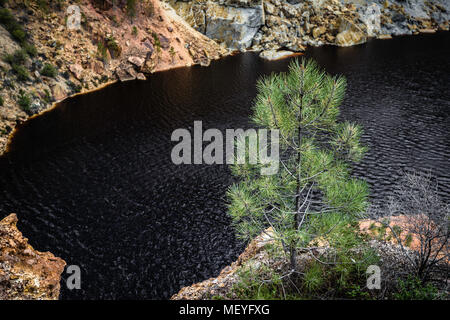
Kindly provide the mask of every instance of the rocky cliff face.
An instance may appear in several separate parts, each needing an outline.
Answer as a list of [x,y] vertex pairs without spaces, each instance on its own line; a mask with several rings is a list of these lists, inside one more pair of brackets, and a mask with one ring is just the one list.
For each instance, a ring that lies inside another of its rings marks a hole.
[[27,240],[17,228],[16,224],[18,220],[16,214],[12,214],[0,221],[0,300],[21,300],[26,299],[51,300],[58,299],[60,288],[60,276],[64,269],[66,263],[61,259],[48,252],[39,252],[29,245]]
[[[450,12],[450,1],[446,0],[202,0],[163,0],[144,0],[136,1],[136,7],[131,11],[125,0],[71,0],[67,1],[33,0],[2,0],[0,7],[0,144],[0,155],[5,149],[8,137],[17,124],[24,121],[30,116],[47,109],[55,102],[77,93],[95,89],[118,79],[124,81],[144,78],[147,73],[195,64],[208,65],[212,59],[217,59],[233,50],[253,50],[262,51],[262,58],[275,59],[302,51],[309,45],[317,46],[327,44],[346,46],[362,43],[371,37],[388,38],[392,35],[414,34],[439,30],[449,30]],[[67,10],[70,5],[77,5],[81,14],[81,28],[70,31],[67,25],[69,14]],[[5,9],[23,29],[18,33],[10,28]],[[20,55],[25,49],[28,53]]]
[[[147,0],[137,1],[133,13],[126,5],[127,1],[120,1],[98,0],[64,1],[36,0],[5,0],[0,8],[0,95],[0,155],[7,144],[7,138],[17,124],[25,120],[30,116],[51,107],[54,103],[74,94],[91,90],[117,80],[124,81],[138,79],[145,80],[145,74],[177,67],[188,66],[195,64],[208,65],[212,59],[219,59],[226,51],[204,35],[196,31],[175,14],[172,8],[155,0]],[[67,27],[70,16],[68,9],[71,4],[79,7],[81,16],[80,29],[72,30]],[[25,41],[17,39],[15,24],[22,26],[25,33]],[[34,45],[35,50],[28,50]]]
[[[446,0],[302,0],[191,0],[185,1],[169,0],[179,15],[197,30],[227,47],[234,49],[272,50],[287,49],[293,51],[302,51],[308,45],[318,46],[325,44],[331,44],[341,46],[353,45],[365,42],[370,37],[378,37],[385,38],[393,35],[416,34],[420,32],[433,32],[437,30],[448,30],[450,17],[450,2]],[[266,53],[266,57],[272,56]]]
[[264,24],[264,8],[261,0],[238,1],[234,0],[217,1],[203,0],[197,1],[170,1],[171,5],[175,8],[178,14],[186,20],[192,27],[211,38],[221,43],[226,47],[233,49],[242,50],[251,47],[253,40],[260,29]]

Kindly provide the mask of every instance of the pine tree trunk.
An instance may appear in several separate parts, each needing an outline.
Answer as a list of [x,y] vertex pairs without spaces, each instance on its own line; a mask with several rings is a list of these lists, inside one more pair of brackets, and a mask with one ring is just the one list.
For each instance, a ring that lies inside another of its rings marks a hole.
[[[301,194],[301,152],[302,130],[301,122],[302,120],[302,104],[303,98],[301,94],[300,101],[299,111],[299,115],[298,136],[297,157],[296,162],[297,166],[296,189],[295,207],[294,224],[294,229],[297,233],[300,223],[300,213],[302,197]],[[290,251],[290,262],[292,270],[296,270],[297,251],[296,250],[296,242],[292,240]]]

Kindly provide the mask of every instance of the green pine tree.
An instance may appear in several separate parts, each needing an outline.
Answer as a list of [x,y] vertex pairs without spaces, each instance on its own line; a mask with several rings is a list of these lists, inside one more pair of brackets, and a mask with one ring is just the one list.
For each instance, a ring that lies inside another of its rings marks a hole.
[[273,74],[260,80],[257,85],[258,92],[253,111],[252,121],[262,128],[279,129],[280,165],[277,175],[261,175],[260,170],[262,165],[242,164],[231,165],[233,174],[238,177],[240,182],[231,186],[228,192],[230,201],[229,210],[238,234],[242,239],[251,239],[270,226],[274,232],[274,236],[282,245],[287,256],[290,260],[292,270],[296,270],[296,256],[299,250],[306,248],[312,240],[325,237],[332,246],[349,245],[349,240],[344,235],[366,208],[368,191],[366,182],[350,177],[350,163],[361,159],[366,149],[360,144],[361,128],[353,123],[342,123],[338,121],[339,107],[343,100],[346,88],[346,81],[344,77],[334,77],[325,73],[312,59],[292,62],[287,73]]

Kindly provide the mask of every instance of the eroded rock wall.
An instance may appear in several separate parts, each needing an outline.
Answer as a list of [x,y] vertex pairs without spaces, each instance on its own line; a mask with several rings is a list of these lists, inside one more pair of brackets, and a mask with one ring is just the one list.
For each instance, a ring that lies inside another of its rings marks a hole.
[[365,42],[370,37],[379,37],[384,38],[394,35],[416,34],[420,32],[433,32],[437,30],[448,30],[450,17],[450,1],[444,0],[294,0],[287,1],[277,0],[182,0],[168,0],[181,17],[185,18],[188,23],[202,33],[231,49],[275,50],[286,49],[293,51],[302,51],[308,45],[319,46],[325,44],[331,44],[341,46],[349,46]]
[[256,34],[265,23],[263,4],[263,0],[243,0],[245,1],[229,0],[214,1],[206,0],[185,1],[172,1],[171,4],[182,17],[194,28],[210,38],[222,43],[228,48],[242,50],[250,47]]
[[[48,109],[54,103],[74,94],[95,89],[117,80],[125,81],[145,78],[145,74],[195,64],[208,65],[211,60],[219,58],[228,52],[212,40],[189,26],[184,20],[177,16],[174,10],[158,0],[143,0],[136,2],[135,14],[131,16],[126,6],[126,1],[114,1],[87,0],[56,2],[48,0],[7,0],[1,10],[3,16],[5,8],[23,28],[27,34],[27,41],[37,48],[36,56],[27,56],[20,66],[4,61],[3,57],[8,54],[12,55],[23,47],[5,28],[4,17],[0,16],[0,85],[0,99],[0,155],[4,151],[8,137],[18,123],[25,121],[28,117]],[[67,26],[69,5],[76,5],[80,9],[81,19],[80,28],[72,30]],[[56,70],[56,74],[50,76],[42,71],[46,64],[52,65]],[[18,67],[24,75],[19,80]],[[22,97],[28,97],[28,102]]]
[[17,228],[18,217],[14,214],[12,214],[0,221],[0,300],[53,300],[58,299],[60,290],[60,277],[66,264],[64,260],[55,256],[49,252],[40,252],[35,250],[28,242],[28,241]]

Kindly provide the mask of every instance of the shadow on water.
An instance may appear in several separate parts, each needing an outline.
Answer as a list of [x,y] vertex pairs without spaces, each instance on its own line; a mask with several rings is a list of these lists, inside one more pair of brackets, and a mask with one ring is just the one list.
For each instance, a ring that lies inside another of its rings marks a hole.
[[[69,291],[62,284],[62,298],[167,298],[181,287],[216,275],[226,265],[236,259],[243,246],[234,236],[226,213],[225,194],[232,177],[225,165],[172,165],[169,154],[175,144],[169,140],[175,128],[192,128],[194,120],[203,120],[203,128],[248,128],[252,101],[256,93],[255,83],[260,75],[287,70],[289,60],[270,62],[259,59],[256,54],[246,53],[216,61],[208,68],[195,67],[154,74],[145,82],[118,83],[98,91],[68,99],[52,110],[23,124],[17,131],[10,147],[10,153],[0,161],[0,218],[12,212],[18,212],[19,227],[37,249],[50,251],[66,260],[68,264],[80,265],[82,272],[82,290]],[[373,201],[382,201],[389,193],[398,176],[399,170],[431,170],[441,181],[440,194],[449,201],[450,181],[450,60],[449,32],[433,35],[404,37],[383,41],[375,40],[363,45],[347,48],[324,47],[308,49],[306,56],[314,58],[330,72],[344,74],[348,80],[348,92],[342,108],[342,117],[362,124],[365,129],[364,142],[371,148],[363,162],[355,167],[354,174],[365,179],[371,184]]]

